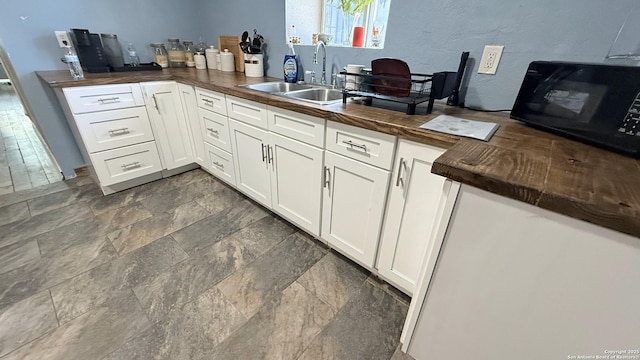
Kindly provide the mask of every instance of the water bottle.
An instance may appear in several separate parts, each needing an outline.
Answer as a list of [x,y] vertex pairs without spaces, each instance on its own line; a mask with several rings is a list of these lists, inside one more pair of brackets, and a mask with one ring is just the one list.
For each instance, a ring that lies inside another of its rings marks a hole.
[[76,80],[84,79],[84,74],[77,55],[75,54],[70,46],[67,46],[67,52],[64,57],[64,62],[68,65],[70,73],[73,79]]
[[140,61],[135,48],[132,43],[129,43],[127,48],[129,60],[129,64],[133,67],[140,66]]

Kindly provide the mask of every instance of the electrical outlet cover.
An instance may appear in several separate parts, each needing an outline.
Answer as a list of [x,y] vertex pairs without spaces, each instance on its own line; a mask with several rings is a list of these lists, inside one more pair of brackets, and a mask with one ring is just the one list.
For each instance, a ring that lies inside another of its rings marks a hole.
[[504,46],[500,45],[486,45],[484,48],[483,54],[478,67],[478,73],[485,74],[495,74],[503,51]]
[[[58,43],[61,48],[65,48],[67,46],[71,46],[71,44],[70,40],[66,31],[54,31],[55,35],[58,41]],[[65,40],[67,44],[65,46]]]

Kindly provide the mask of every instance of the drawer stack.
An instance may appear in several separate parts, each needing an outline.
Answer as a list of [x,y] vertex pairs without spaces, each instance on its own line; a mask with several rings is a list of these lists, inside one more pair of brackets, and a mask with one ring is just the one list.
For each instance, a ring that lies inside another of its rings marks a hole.
[[235,187],[236,181],[233,158],[231,154],[231,146],[229,130],[229,123],[227,115],[227,107],[224,94],[217,93],[212,91],[196,88],[195,90],[197,99],[200,130],[204,141],[205,151],[205,164],[201,164],[207,170],[220,179]]
[[121,84],[62,89],[63,93],[76,124],[78,131],[95,172],[102,187],[109,186],[161,171],[162,168],[153,133],[139,84]]

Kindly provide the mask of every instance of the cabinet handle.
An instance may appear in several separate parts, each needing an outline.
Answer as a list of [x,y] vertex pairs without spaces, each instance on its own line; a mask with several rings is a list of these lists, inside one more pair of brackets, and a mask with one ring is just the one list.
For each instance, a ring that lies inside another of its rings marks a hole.
[[261,144],[262,148],[262,160],[264,163],[267,158],[267,156],[265,152],[265,145],[263,144]]
[[207,128],[207,130],[216,135],[220,134],[219,133],[219,131],[212,128]]
[[159,110],[155,94],[153,94],[152,97],[154,103],[154,107],[159,111]]
[[120,101],[119,98],[120,97],[113,97],[109,98],[99,98],[98,101],[99,102],[102,104],[109,103],[117,103]]
[[221,163],[217,162],[213,162],[213,164],[223,169],[224,169],[224,165]]
[[127,171],[135,169],[141,167],[141,165],[138,161],[134,161],[134,162],[126,164],[122,164],[121,167],[124,171]]
[[273,158],[272,147],[269,145],[268,147],[267,145],[268,162],[269,164],[273,162]]
[[122,127],[124,128],[114,129],[108,130],[109,135],[112,136],[117,136],[124,135],[130,133],[129,128],[127,127]]
[[331,176],[329,167],[325,166],[324,169],[324,186],[322,187],[326,188],[330,186],[330,176]]
[[204,98],[202,98],[202,101],[205,103],[211,105],[209,106],[213,106],[213,103],[214,101],[210,99]]
[[367,152],[367,148],[365,144],[357,144],[350,140],[343,140],[342,143],[349,145],[351,149],[356,148],[362,149],[365,152]]
[[396,187],[397,187],[402,183],[404,186],[404,183],[402,179],[402,173],[405,166],[404,158],[401,158],[399,164],[397,178],[396,183]]

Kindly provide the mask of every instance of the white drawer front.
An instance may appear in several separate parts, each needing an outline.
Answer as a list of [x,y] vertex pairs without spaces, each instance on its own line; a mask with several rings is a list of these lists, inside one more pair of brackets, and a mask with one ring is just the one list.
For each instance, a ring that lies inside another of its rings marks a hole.
[[96,172],[100,181],[100,185],[107,186],[157,172],[162,170],[161,163],[156,146],[155,141],[149,142],[92,154],[90,156]]
[[207,143],[205,143],[205,148],[207,165],[206,167],[213,175],[235,187],[236,185],[236,181],[233,158],[231,154]]
[[396,140],[395,136],[331,121],[327,121],[327,130],[326,149],[344,156],[364,162],[387,170],[391,169],[394,153],[395,142]]
[[145,107],[134,107],[136,108],[121,109],[95,113],[82,114],[74,116],[85,145],[90,153],[112,149],[154,140],[154,137]]
[[140,86],[137,84],[99,85],[101,86],[89,86],[69,88],[64,88],[63,92],[73,113],[77,114],[91,112],[118,109],[145,105]]
[[227,115],[227,108],[224,94],[198,88],[195,89],[198,102],[198,106],[202,108],[210,110],[223,115]]
[[228,117],[233,119],[238,120],[263,129],[268,129],[267,112],[266,105],[243,99],[236,98],[231,96],[226,96]]
[[319,147],[324,147],[325,125],[325,120],[320,118],[287,110],[272,107],[268,107],[268,126],[270,131],[286,136],[305,143]]
[[198,108],[198,112],[204,141],[216,146],[228,152],[231,152],[231,147],[229,130],[228,117],[206,110]]

